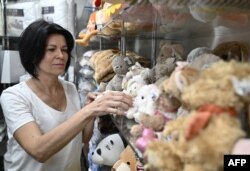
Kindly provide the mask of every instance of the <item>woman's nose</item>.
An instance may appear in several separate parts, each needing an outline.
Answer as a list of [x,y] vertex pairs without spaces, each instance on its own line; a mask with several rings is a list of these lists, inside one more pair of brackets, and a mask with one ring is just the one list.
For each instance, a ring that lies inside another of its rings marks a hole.
[[63,52],[63,51],[59,49],[57,52],[57,57],[63,58],[64,57]]

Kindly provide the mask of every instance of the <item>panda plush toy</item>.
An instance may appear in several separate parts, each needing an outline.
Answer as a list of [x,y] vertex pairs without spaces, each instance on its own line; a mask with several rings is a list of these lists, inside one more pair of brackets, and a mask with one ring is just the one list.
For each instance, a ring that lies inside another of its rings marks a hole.
[[100,165],[113,166],[115,162],[119,160],[121,152],[126,148],[127,144],[125,140],[119,133],[115,133],[108,136],[101,140],[92,154],[92,159],[93,163]]

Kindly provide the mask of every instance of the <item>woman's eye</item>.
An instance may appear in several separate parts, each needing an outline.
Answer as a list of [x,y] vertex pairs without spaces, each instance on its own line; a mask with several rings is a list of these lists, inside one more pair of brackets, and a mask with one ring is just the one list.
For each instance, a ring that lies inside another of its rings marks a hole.
[[52,52],[56,50],[54,48],[50,48],[48,49],[47,50]]

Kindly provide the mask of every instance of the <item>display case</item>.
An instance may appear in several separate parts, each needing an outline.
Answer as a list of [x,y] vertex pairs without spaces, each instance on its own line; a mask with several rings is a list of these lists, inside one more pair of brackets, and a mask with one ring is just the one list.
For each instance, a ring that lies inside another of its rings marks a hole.
[[[182,61],[187,61],[191,51],[197,48],[205,47],[223,60],[228,61],[232,59],[242,62],[248,63],[250,60],[249,54],[250,20],[250,1],[246,0],[224,0],[220,1],[206,0],[145,0],[141,1],[133,0],[129,1],[120,1],[126,4],[118,14],[114,15],[110,21],[96,27],[102,31],[97,35],[107,40],[113,37],[120,39],[118,47],[122,50],[124,55],[126,50],[131,50],[151,60],[151,69],[155,66],[157,60],[162,54],[161,48],[164,43],[174,43],[182,45],[184,51],[182,55]],[[123,116],[114,116],[113,121],[135,151],[139,159],[143,162],[143,152],[135,146],[136,138],[130,135],[131,128],[136,122]],[[119,31],[111,33],[106,30],[113,27],[114,23],[119,24]],[[179,57],[174,55],[174,58]]]

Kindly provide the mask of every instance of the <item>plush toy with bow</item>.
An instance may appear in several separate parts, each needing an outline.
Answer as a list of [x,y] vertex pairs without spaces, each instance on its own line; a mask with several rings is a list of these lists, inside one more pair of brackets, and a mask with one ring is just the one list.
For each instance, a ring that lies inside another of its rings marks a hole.
[[[202,70],[200,76],[197,81],[192,84],[185,89],[182,94],[182,99],[189,108],[193,109],[191,113],[185,117],[181,117],[171,121],[166,125],[163,133],[163,137],[175,137],[166,143],[166,140],[160,141],[154,141],[148,145],[145,153],[146,161],[148,161],[148,167],[161,171],[170,170],[175,170],[179,171],[183,170],[202,171],[223,171],[223,160],[224,154],[230,154],[239,140],[245,137],[245,133],[241,126],[240,121],[237,117],[242,110],[245,110],[250,101],[248,93],[237,93],[244,89],[240,82],[244,80],[249,80],[250,65],[246,63],[238,63],[234,61],[228,62],[221,61],[214,64],[209,68]],[[238,85],[236,90],[234,84]],[[239,80],[234,83],[234,79]]]

